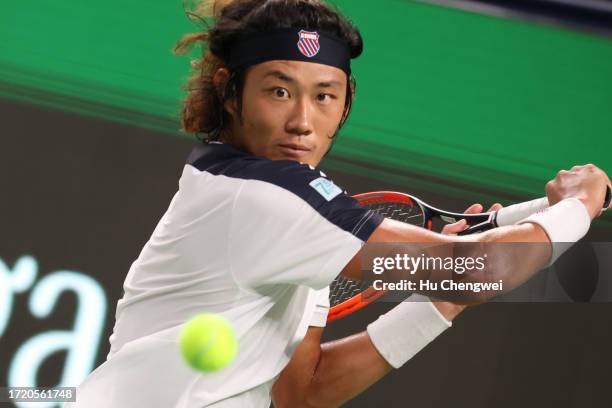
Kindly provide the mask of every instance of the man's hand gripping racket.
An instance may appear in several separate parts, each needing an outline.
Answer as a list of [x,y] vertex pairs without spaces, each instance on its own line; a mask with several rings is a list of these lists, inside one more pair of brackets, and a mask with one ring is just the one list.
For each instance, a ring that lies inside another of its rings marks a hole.
[[[460,232],[459,235],[471,234],[506,225],[511,225],[549,206],[549,199],[545,197],[505,207],[495,211],[475,214],[455,213],[436,208],[415,197],[403,193],[384,191],[359,194],[353,197],[361,204],[386,217],[428,229],[432,229],[434,217],[448,223],[455,223],[463,219],[467,222],[468,228]],[[366,306],[382,296],[387,292],[375,289],[366,282],[355,281],[339,276],[330,284],[330,308],[327,321],[331,322],[354,312]],[[612,195],[609,184],[606,190],[602,212],[608,208],[612,199]]]

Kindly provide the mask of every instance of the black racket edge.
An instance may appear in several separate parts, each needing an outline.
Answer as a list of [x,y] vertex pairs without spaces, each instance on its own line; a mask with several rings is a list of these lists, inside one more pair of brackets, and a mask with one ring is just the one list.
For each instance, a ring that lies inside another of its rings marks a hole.
[[[404,193],[392,192],[394,194],[400,194],[409,198],[420,206],[423,213],[425,221],[430,220],[436,217],[443,219],[447,218],[446,222],[456,222],[462,219],[466,219],[468,225],[475,225],[487,221],[492,220],[492,217],[495,213],[495,211],[491,212],[486,212],[475,214],[467,214],[443,210],[433,206],[418,198],[409,194]],[[382,196],[385,192],[381,192]]]

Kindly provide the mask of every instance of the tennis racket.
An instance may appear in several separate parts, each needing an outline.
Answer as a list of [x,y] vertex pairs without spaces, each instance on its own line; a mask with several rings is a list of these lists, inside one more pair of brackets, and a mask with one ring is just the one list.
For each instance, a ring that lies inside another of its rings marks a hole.
[[[548,199],[545,197],[505,207],[497,211],[474,214],[467,214],[445,211],[432,206],[413,196],[397,192],[382,191],[359,194],[354,196],[360,205],[377,212],[385,217],[432,230],[433,219],[437,218],[447,223],[453,223],[465,218],[469,227],[458,235],[462,235],[485,231],[500,226],[511,225],[549,206]],[[339,276],[330,284],[330,309],[328,315],[327,322],[331,322],[361,309],[384,295],[388,291],[375,289],[367,282],[355,281]],[[612,199],[610,188],[608,186],[603,210],[607,209]]]

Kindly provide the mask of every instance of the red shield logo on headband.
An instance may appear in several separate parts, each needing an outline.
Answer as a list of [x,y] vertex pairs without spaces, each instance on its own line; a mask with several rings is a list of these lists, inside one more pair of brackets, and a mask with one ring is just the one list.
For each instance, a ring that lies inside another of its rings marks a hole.
[[299,40],[297,46],[300,52],[306,57],[311,58],[318,54],[319,50],[320,50],[319,35],[317,32],[312,32],[301,30],[299,33]]

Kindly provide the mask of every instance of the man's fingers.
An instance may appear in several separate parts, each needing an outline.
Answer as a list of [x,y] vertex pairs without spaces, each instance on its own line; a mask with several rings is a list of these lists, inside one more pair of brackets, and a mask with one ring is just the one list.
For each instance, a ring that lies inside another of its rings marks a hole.
[[[442,234],[451,235],[455,235],[464,230],[468,227],[467,221],[465,219],[461,219],[461,220],[455,223],[445,225],[442,230]],[[464,213],[467,214],[478,214],[483,212],[483,206],[479,203],[475,203],[466,209]],[[495,203],[489,208],[488,212],[500,210],[503,206],[499,203]]]
[[473,204],[464,211],[465,214],[477,214],[482,212],[483,208],[482,204],[476,203],[474,204]]
[[500,209],[504,207],[499,203],[494,203],[487,211],[487,212],[491,212],[500,210]]
[[462,219],[457,222],[450,224],[446,224],[443,228],[441,232],[442,234],[447,235],[455,235],[467,228],[467,223],[465,219]]
[[[464,214],[475,214],[482,213],[483,209],[483,206],[479,203],[475,203],[465,210]],[[497,211],[504,207],[499,203],[495,203],[486,211],[488,212]]]

